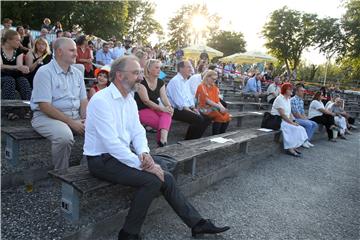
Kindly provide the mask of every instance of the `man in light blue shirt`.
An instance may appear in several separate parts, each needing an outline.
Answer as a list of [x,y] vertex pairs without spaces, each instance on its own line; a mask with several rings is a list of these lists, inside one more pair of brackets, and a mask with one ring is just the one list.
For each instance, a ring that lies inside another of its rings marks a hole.
[[125,49],[122,45],[121,42],[117,42],[116,47],[113,49],[112,54],[112,59],[114,60],[121,57],[125,55]]
[[261,94],[261,80],[260,82],[261,77],[261,73],[257,73],[256,75],[248,80],[246,85],[244,89],[245,94],[246,93],[257,94]]
[[182,61],[177,64],[178,74],[172,78],[167,86],[167,94],[170,102],[174,109],[174,113],[173,118],[175,120],[186,122],[190,124],[186,134],[185,140],[192,139],[196,139],[201,137],[210,123],[211,123],[211,119],[204,115],[201,115],[195,107],[194,97],[191,92],[189,84],[187,84],[188,79],[191,74],[191,66],[189,61]]
[[97,51],[96,56],[96,63],[103,66],[106,65],[111,65],[111,64],[113,60],[112,55],[109,49],[109,44],[104,42],[103,47],[101,50]]
[[84,120],[86,118],[87,96],[83,75],[78,69],[73,66],[75,62],[77,53],[75,42],[71,39],[62,37],[55,40],[54,47],[55,57],[50,63],[39,68],[34,78],[34,83],[31,101],[31,108],[34,112],[32,122],[32,127],[41,135],[49,139],[52,144],[52,157],[55,169],[64,169],[68,168],[71,149],[74,142],[73,132],[82,135],[85,129]]

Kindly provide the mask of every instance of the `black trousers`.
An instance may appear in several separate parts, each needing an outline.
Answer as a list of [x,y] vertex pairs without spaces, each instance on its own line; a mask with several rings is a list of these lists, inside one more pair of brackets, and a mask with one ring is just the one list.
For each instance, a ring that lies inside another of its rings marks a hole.
[[215,135],[225,133],[227,128],[229,124],[229,122],[222,123],[220,122],[213,122],[212,129],[212,135]]
[[333,138],[333,134],[331,129],[329,128],[333,125],[335,125],[334,118],[332,115],[324,114],[321,116],[319,116],[311,118],[310,120],[314,121],[319,124],[323,124],[325,126],[328,136],[329,139],[331,139]]
[[[126,218],[123,228],[124,231],[132,234],[139,234],[149,208],[154,198],[158,196],[161,193],[173,209],[177,214],[189,228],[194,227],[202,218],[198,212],[188,201],[180,191],[172,174],[164,170],[164,182],[162,182],[153,174],[133,168],[127,166],[116,159],[109,154],[103,154],[99,156],[87,156],[89,170],[95,177],[127,186],[133,187],[137,189],[134,198],[131,203],[130,209]],[[158,161],[155,157],[153,161],[157,162]]]
[[190,124],[186,134],[185,139],[186,140],[201,138],[206,129],[211,122],[211,119],[205,115],[197,114],[193,112],[185,110],[182,110],[174,109],[173,119],[176,120],[188,123]]

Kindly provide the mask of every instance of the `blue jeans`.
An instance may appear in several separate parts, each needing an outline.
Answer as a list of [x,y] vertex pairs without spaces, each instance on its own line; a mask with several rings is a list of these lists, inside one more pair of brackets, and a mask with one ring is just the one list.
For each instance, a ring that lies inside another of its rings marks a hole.
[[305,119],[295,118],[295,121],[300,125],[305,128],[306,131],[308,136],[308,137],[309,142],[312,138],[314,133],[318,127],[318,124],[315,122],[311,120]]

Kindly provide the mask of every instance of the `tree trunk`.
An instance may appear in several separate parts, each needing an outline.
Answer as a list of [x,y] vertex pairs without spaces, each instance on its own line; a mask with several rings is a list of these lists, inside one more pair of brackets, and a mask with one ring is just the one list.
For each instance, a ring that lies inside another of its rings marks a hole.
[[289,79],[290,80],[291,80],[291,76],[290,67],[287,59],[285,59],[285,62],[288,75]]

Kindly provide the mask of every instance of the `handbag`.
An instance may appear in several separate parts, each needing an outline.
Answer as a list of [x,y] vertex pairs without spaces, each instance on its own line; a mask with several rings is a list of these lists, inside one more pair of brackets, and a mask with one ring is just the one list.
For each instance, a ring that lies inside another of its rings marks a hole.
[[282,120],[281,116],[275,115],[270,114],[272,113],[266,112],[265,112],[262,120],[261,127],[261,128],[265,128],[269,129],[278,130],[280,129]]

